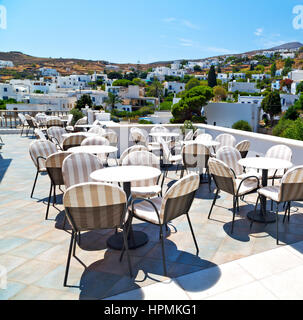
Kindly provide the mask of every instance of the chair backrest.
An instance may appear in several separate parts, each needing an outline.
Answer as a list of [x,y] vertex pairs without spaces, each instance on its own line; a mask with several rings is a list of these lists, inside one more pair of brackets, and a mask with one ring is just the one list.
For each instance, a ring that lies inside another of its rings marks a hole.
[[236,143],[236,141],[235,137],[229,134],[221,134],[214,140],[220,143],[220,145],[217,149],[217,150],[222,147],[227,146],[231,147],[235,147]]
[[64,194],[63,202],[69,222],[75,232],[96,230],[103,229],[117,228],[123,226],[127,205],[126,207],[127,202],[126,195],[123,189],[113,185],[101,183],[86,183],[77,185],[70,188]]
[[133,142],[137,143],[141,143],[145,144],[147,141],[146,137],[141,129],[137,128],[132,128],[130,131],[130,135]]
[[47,139],[43,132],[41,131],[43,130],[37,129],[34,130],[35,135],[37,138],[38,139],[43,140],[47,140]]
[[236,149],[232,147],[222,147],[217,151],[216,156],[217,159],[222,161],[223,162],[230,168],[234,171],[235,175],[238,176],[244,173],[244,170],[242,166],[238,163],[242,158],[240,152]]
[[49,156],[46,161],[45,165],[48,172],[50,178],[53,184],[54,185],[59,186],[64,185],[62,170],[63,163],[66,158],[72,154],[68,152],[60,152]]
[[193,137],[194,141],[199,135],[204,134],[205,134],[205,130],[203,129],[197,129],[194,133]]
[[88,120],[88,118],[86,117],[84,117],[80,119],[76,122],[75,126],[76,125],[86,125]]
[[213,140],[213,137],[209,134],[204,134],[206,133],[198,135],[196,139],[195,140],[196,142],[211,141]]
[[110,142],[110,145],[117,146],[118,142],[118,137],[115,131],[108,129],[107,129],[105,133],[101,135],[105,138]]
[[30,144],[29,150],[31,158],[38,170],[45,169],[45,162],[48,157],[53,154],[57,153],[57,149],[55,143],[54,145],[51,141],[45,140],[36,140]]
[[64,122],[62,120],[58,119],[50,119],[52,120],[48,120],[46,123],[47,128],[55,127],[59,127],[63,128],[64,126]]
[[251,141],[246,140],[239,142],[236,146],[236,148],[240,153],[242,157],[242,158],[246,158],[247,155],[249,151],[251,143],[249,142]]
[[183,165],[187,168],[196,168],[200,169],[207,168],[208,161],[210,156],[210,152],[208,148],[202,144],[196,143],[191,143],[193,144],[185,145],[182,150]]
[[288,146],[284,145],[278,145],[271,147],[267,152],[265,156],[265,157],[269,158],[273,158],[290,161],[292,160],[292,151]]
[[[125,157],[122,163],[122,166],[147,166],[156,168],[160,169],[160,162],[159,158],[152,153],[151,153],[147,151],[135,151],[137,152],[132,152]],[[155,185],[157,184],[158,178],[154,178],[156,179],[142,180],[133,182],[130,184],[134,187],[138,187]]]
[[146,146],[140,145],[135,145],[137,146],[133,146],[125,150],[122,154],[120,158],[120,163],[121,165],[123,161],[127,155],[133,152],[142,151],[148,151],[148,148]]
[[188,141],[193,140],[194,133],[193,130],[191,130],[187,133],[186,134],[184,140],[184,141]]
[[105,138],[104,137],[96,136],[97,137],[92,137],[86,138],[86,139],[82,141],[81,146],[86,146],[99,145],[103,146],[102,145],[108,146],[110,145],[109,141]]
[[38,113],[35,117],[36,121],[41,124],[44,124],[45,125],[47,117],[46,115],[42,113]]
[[210,158],[208,164],[210,174],[212,175],[216,185],[218,189],[226,192],[230,194],[235,195],[237,189],[236,185],[236,181],[233,173],[229,166],[220,160],[214,158]]
[[26,119],[26,118],[22,113],[18,113],[18,116],[22,124],[22,125],[26,125],[27,124]]
[[70,113],[67,117],[68,123],[67,121],[67,126],[70,126],[72,122],[73,118],[73,115],[71,114]]
[[106,133],[106,131],[104,129],[99,126],[95,126],[93,127],[87,132],[97,134],[99,135],[102,135]]
[[66,151],[71,148],[81,146],[81,144],[87,137],[85,135],[81,134],[77,134],[68,137],[63,140],[63,150]]
[[47,133],[51,141],[59,145],[63,143],[64,139],[63,135],[67,133],[65,129],[61,127],[49,127],[51,128],[47,129]]
[[303,166],[297,166],[287,171],[285,175],[283,177],[281,182],[281,186],[279,196],[280,202],[299,201],[303,201]]
[[191,174],[177,181],[166,193],[163,198],[160,214],[160,219],[162,223],[167,223],[180,216],[188,213],[190,209],[195,196],[196,191],[199,189],[200,183],[200,178],[198,174]]
[[159,125],[154,127],[153,127],[150,132],[152,133],[165,132],[169,132],[169,128],[168,130],[166,127]]
[[32,117],[26,114],[25,116],[27,124],[28,124],[30,128],[34,128],[32,129],[38,128],[38,126],[36,120]]
[[166,161],[170,162],[171,157],[172,155],[167,142],[161,137],[160,138],[159,136],[158,141],[160,144],[161,148],[163,152],[163,156]]
[[65,186],[68,188],[74,185],[81,184],[79,183],[93,182],[91,178],[90,179],[90,174],[95,171],[103,168],[103,167],[98,158],[92,154],[82,153],[77,153],[69,156],[65,159],[63,163],[62,170],[64,181]]

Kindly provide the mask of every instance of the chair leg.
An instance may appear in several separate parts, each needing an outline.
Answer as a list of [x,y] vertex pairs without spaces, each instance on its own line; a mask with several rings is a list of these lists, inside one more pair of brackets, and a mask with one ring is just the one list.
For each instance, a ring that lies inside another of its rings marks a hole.
[[210,194],[211,192],[211,176],[209,172],[209,169],[207,168],[208,181],[209,189]]
[[124,245],[127,257],[129,269],[131,279],[132,277],[133,279],[133,274],[132,269],[130,256],[128,248],[128,240],[127,235],[124,231],[123,234]]
[[73,244],[74,240],[74,233],[75,235],[74,231],[72,231],[71,240],[69,250],[67,262],[65,274],[64,283],[64,287],[68,286],[67,285],[68,274],[69,270],[71,257],[72,253]]
[[197,257],[199,253],[199,248],[197,243],[193,229],[191,221],[188,213],[186,214],[187,216],[188,222],[190,227],[193,238],[196,248],[197,252]]
[[277,202],[276,217],[276,231],[277,245],[279,245],[279,205]]
[[31,194],[31,198],[33,198],[33,196],[36,185],[39,173],[38,169],[37,171],[34,183]]
[[288,222],[290,222],[290,218],[291,206],[291,202],[289,202],[289,206],[288,215]]
[[56,202],[57,204],[56,197],[56,187],[54,184],[54,196],[53,203],[53,207],[55,207]]
[[233,218],[232,225],[231,234],[233,234],[234,229],[234,225],[235,219],[237,208],[237,201],[236,197],[234,197],[233,202]]
[[[260,199],[260,196],[259,193],[257,199],[256,204],[254,209],[255,215],[256,213],[258,204]],[[254,222],[255,221],[251,220],[250,229],[251,231]]]
[[46,217],[45,220],[48,220],[48,217],[50,205],[51,200],[52,190],[53,184],[51,183],[49,196],[48,201],[47,209],[46,213]]
[[240,211],[239,198],[239,197],[236,198],[237,204],[237,210],[239,214]]
[[285,210],[285,214],[283,220],[283,225],[285,223],[286,219],[286,218],[288,215],[290,202],[288,202],[285,209],[285,202],[283,207]]
[[211,207],[208,217],[208,219],[210,219],[212,211],[213,211],[213,207],[215,206],[219,192],[219,188],[217,191]]
[[21,132],[21,137],[23,135],[24,125],[25,124],[23,124]]
[[63,226],[63,230],[65,230],[66,224],[67,217],[66,219],[66,213],[64,216]]
[[167,276],[167,271],[165,257],[165,249],[164,242],[163,229],[161,224],[160,229],[161,238],[162,250],[162,257],[163,261],[164,275]]

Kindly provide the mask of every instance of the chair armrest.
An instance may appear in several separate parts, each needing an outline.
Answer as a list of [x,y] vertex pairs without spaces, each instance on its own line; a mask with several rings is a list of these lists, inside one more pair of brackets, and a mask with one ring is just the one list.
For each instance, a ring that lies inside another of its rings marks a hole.
[[261,188],[260,187],[260,181],[258,177],[256,176],[250,176],[245,178],[241,181],[241,182],[238,188],[236,195],[238,195],[238,194],[243,183],[247,180],[256,179],[257,183],[257,189]]
[[136,201],[140,201],[147,202],[153,207],[157,215],[159,222],[160,226],[161,224],[161,222],[159,213],[157,208],[153,202],[151,200],[143,198],[137,198],[133,200],[132,201],[131,205],[132,209],[132,213],[134,214],[134,206]]

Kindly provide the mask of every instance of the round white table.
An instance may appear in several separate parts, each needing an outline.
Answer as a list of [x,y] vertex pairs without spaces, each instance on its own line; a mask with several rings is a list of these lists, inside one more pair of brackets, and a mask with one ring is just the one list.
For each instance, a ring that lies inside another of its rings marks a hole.
[[102,145],[94,145],[90,146],[84,146],[74,147],[69,149],[68,152],[75,153],[82,153],[101,154],[107,154],[114,153],[118,151],[118,149],[117,147]]
[[94,133],[82,132],[80,133],[67,133],[62,135],[63,138],[65,138],[73,136],[82,135],[83,137],[83,135],[87,137],[88,138],[97,136],[98,135]]
[[189,141],[183,141],[184,146],[185,145],[198,144],[203,144],[205,146],[210,148],[211,147],[215,148],[216,147],[220,146],[220,143],[216,141],[212,140],[199,141],[191,140]]
[[[128,202],[130,204],[131,196],[131,182],[143,180],[147,180],[157,178],[161,175],[161,171],[157,168],[141,166],[122,166],[118,167],[112,167],[99,170],[93,172],[90,176],[92,180],[99,182],[108,182],[123,183],[123,188],[127,196]],[[135,249],[145,245],[148,241],[148,237],[145,232],[137,231],[133,231],[131,227],[130,232],[128,240],[129,249]],[[123,233],[117,233],[108,239],[107,243],[110,248],[117,250],[123,250]]]
[[[262,186],[265,187],[268,185],[268,170],[290,169],[293,165],[291,162],[284,160],[274,158],[260,157],[256,157],[254,158],[247,158],[239,160],[239,164],[244,167],[249,168],[255,169],[262,170]],[[275,213],[267,211],[266,206],[266,197],[261,196],[260,201],[261,199],[261,207],[260,211],[255,211],[249,212],[247,216],[251,220],[261,223],[272,223],[276,222],[276,217]]]
[[86,124],[84,125],[75,125],[75,128],[79,128],[90,129],[96,126],[92,125]]
[[169,138],[175,138],[180,136],[180,134],[179,133],[169,132],[156,132],[154,133],[150,133],[149,135],[156,138],[158,137]]

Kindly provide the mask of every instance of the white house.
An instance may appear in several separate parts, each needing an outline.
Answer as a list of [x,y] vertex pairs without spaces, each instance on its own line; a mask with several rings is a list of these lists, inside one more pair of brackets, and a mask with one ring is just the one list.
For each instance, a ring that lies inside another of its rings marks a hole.
[[289,59],[294,59],[295,57],[295,53],[281,53],[281,56],[283,60],[286,59],[291,58]]
[[238,92],[256,93],[260,93],[260,89],[257,89],[257,84],[252,82],[239,82],[233,81],[228,83],[228,91],[233,92],[240,91]]
[[53,78],[53,82],[57,85],[58,88],[66,88],[79,89],[83,89],[87,87],[89,82],[91,82],[91,76],[89,75],[72,75],[68,76],[58,76]]
[[288,78],[294,81],[298,81],[299,82],[303,81],[303,70],[293,70],[295,71],[291,71],[288,75]]
[[235,79],[241,79],[245,80],[246,78],[246,74],[244,73],[231,73],[228,75],[230,80]]
[[258,105],[260,106],[264,98],[264,96],[243,96],[239,95],[238,99],[238,103],[245,104],[253,104]]
[[276,81],[274,81],[271,85],[272,90],[280,90],[280,81],[278,80]]
[[174,70],[179,70],[181,67],[181,63],[179,61],[175,61],[175,62],[171,64],[171,69]]
[[278,76],[282,76],[283,69],[278,69],[280,70],[277,70],[275,75]]
[[177,94],[185,90],[186,83],[172,82],[165,82],[164,85],[164,90],[165,88],[168,92],[169,93],[175,93]]
[[172,76],[177,77],[184,78],[185,72],[185,70],[181,69],[179,70],[173,69],[166,67],[158,67],[154,69],[153,72],[147,74],[147,80],[153,81],[156,78],[161,81],[163,81],[165,80],[165,76]]
[[274,56],[275,52],[276,51],[263,51],[262,54],[263,55],[268,58],[270,58]]
[[222,81],[224,83],[228,82],[228,74],[224,73],[218,73],[217,75],[217,79]]
[[12,61],[8,61],[0,60],[0,68],[14,67],[14,65]]
[[48,68],[40,68],[39,70],[42,76],[47,76],[45,77],[52,76],[58,76],[59,74],[56,69]]
[[270,79],[272,77],[268,74],[252,74],[252,79],[257,81],[259,80],[263,81],[262,80],[266,79]]
[[104,91],[94,90],[83,90],[79,91],[79,89],[76,93],[77,100],[79,100],[85,93],[85,95],[89,95],[91,97],[92,101],[95,106],[99,106],[103,104],[108,96],[108,93]]

